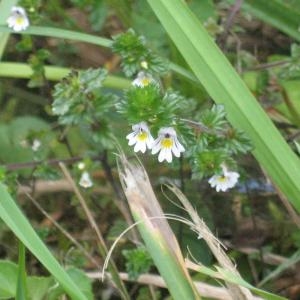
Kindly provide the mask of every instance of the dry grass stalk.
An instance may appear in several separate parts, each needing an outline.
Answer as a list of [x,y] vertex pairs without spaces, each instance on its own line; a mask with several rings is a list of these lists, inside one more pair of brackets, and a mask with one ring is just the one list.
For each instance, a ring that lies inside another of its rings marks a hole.
[[[185,266],[185,262],[176,238],[170,227],[153,191],[149,178],[143,166],[139,163],[130,163],[122,153],[119,158],[119,173],[122,186],[135,221],[140,224],[138,226],[149,251],[162,275],[168,284],[174,284],[179,277],[185,281],[185,288],[190,289],[193,299],[200,299],[188,272]],[[159,262],[159,255],[161,259]],[[175,291],[170,290],[171,293]]]
[[[230,259],[226,254],[223,248],[225,248],[219,240],[214,236],[205,223],[198,215],[196,211],[189,202],[185,196],[176,186],[172,185],[168,185],[168,188],[176,195],[191,218],[193,223],[193,228],[190,228],[199,234],[199,238],[203,238],[218,261],[221,267],[227,270],[233,274],[237,277],[241,277],[237,270],[235,266]],[[246,288],[233,283],[229,283],[225,281],[225,283],[233,299],[240,300],[244,300],[253,299],[253,296],[250,291]]]
[[[34,193],[35,197],[38,197],[44,194],[54,193],[65,192],[72,192],[74,191],[73,187],[68,180],[64,179],[54,180],[43,180],[39,179],[34,182]],[[18,192],[17,190],[18,196],[20,196],[25,195],[32,192],[32,187],[27,185],[19,185],[18,188]],[[112,190],[108,187],[98,187],[93,190],[93,193],[109,195],[111,195]]]
[[[99,251],[104,258],[107,254],[108,250],[102,234],[99,229],[93,215],[86,202],[79,190],[71,175],[65,165],[60,161],[59,165],[64,175],[71,185],[83,209],[91,228],[95,231],[97,239]],[[113,281],[118,288],[119,292],[123,300],[129,300],[130,298],[127,291],[125,286],[119,276],[117,268],[114,262],[110,260],[110,266],[109,264],[110,271],[112,275]]]
[[[231,296],[226,288],[219,287],[196,281],[194,281],[195,286],[201,296],[212,299],[227,300],[232,300]],[[151,285],[162,288],[167,288],[166,284],[164,280],[161,276],[153,274],[141,274],[134,282],[141,284]],[[102,274],[99,272],[87,272],[87,276],[92,279],[96,279],[101,278]],[[120,277],[125,281],[134,281],[129,278],[128,273],[120,272]],[[258,297],[254,297],[253,300],[262,300],[262,298]]]
[[74,237],[67,231],[53,218],[52,218],[50,214],[46,212],[43,208],[29,193],[25,193],[25,194],[31,201],[42,214],[48,219],[49,219],[52,224],[66,237],[82,252],[87,259],[97,267],[100,268],[100,264],[97,261],[97,260],[93,258],[90,254]]

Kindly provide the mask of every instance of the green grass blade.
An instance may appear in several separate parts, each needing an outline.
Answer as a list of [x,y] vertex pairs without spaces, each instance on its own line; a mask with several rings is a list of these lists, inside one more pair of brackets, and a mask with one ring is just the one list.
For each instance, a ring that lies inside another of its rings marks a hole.
[[52,27],[33,26],[29,26],[26,30],[18,32],[14,32],[5,25],[0,26],[0,32],[8,33],[23,34],[38,35],[36,36],[50,37],[78,41],[85,42],[93,44],[104,47],[111,47],[112,40],[90,34],[82,33],[76,31],[68,30]]
[[[23,31],[19,32],[13,32],[11,29],[4,25],[0,25],[0,30],[3,34],[8,33],[24,34],[28,34],[40,36],[47,36],[51,37],[64,39],[77,41],[84,42],[96,45],[103,47],[110,48],[113,41],[109,39],[89,34],[82,33],[74,31],[57,28],[49,27],[35,26],[31,26],[27,29]],[[195,76],[191,73],[183,68],[171,62],[170,66],[171,70],[190,80],[195,81]]]
[[251,139],[255,147],[253,154],[273,181],[286,196],[293,205],[300,211],[300,162],[298,158],[292,151],[264,111],[250,92],[242,80],[208,34],[202,25],[196,18],[183,1],[179,0],[148,0],[148,2],[169,35],[196,76],[206,89],[209,94],[216,103],[224,104],[226,109],[229,121],[236,127],[245,131]]
[[20,240],[19,243],[19,251],[18,270],[17,288],[16,291],[16,300],[27,300],[27,289],[26,278],[25,259],[25,248],[22,242]]
[[87,300],[86,298],[70,278],[38,236],[26,218],[8,193],[5,187],[0,183],[0,217],[19,239],[36,257],[63,287],[67,294],[74,300]]
[[[281,31],[289,35],[295,39],[300,43],[300,33],[299,29],[300,11],[299,3],[290,1],[274,0],[245,0],[242,5],[242,9],[246,11],[265,22],[275,27]],[[232,4],[236,1],[232,0],[226,0]]]
[[[0,77],[22,78],[26,79],[30,78],[33,73],[32,69],[29,65],[24,63],[4,62],[0,62]],[[70,73],[71,69],[67,68],[51,66],[45,66],[45,76],[48,80],[55,81],[59,81]],[[120,77],[114,76],[107,76],[103,83],[105,87],[117,89],[125,89],[129,87],[131,83],[129,80]]]
[[264,285],[271,280],[274,280],[276,277],[287,269],[288,269],[296,265],[300,260],[300,250],[298,250],[289,258],[281,264],[274,269],[276,270],[274,270],[267,275],[263,280],[259,282],[258,286],[262,286]]

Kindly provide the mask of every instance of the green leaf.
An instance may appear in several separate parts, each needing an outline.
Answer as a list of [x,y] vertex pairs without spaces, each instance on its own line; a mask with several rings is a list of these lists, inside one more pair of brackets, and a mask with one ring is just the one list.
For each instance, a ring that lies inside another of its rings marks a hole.
[[203,85],[213,100],[217,103],[224,104],[229,121],[237,128],[244,131],[251,140],[254,146],[253,154],[265,170],[272,180],[287,197],[292,204],[300,211],[300,163],[299,159],[291,150],[279,132],[253,96],[247,88],[242,80],[205,30],[182,0],[148,0],[149,4],[152,8],[167,32],[198,79]]
[[32,300],[42,300],[46,299],[46,295],[48,294],[49,289],[55,285],[55,283],[52,277],[42,277],[31,276],[27,277],[27,283],[29,299]]
[[[87,300],[92,300],[94,299],[92,291],[92,287],[91,280],[87,277],[85,273],[77,268],[72,267],[67,269],[67,273],[77,286],[80,291],[85,295]],[[48,300],[55,300],[59,298],[59,296],[64,295],[64,291],[60,284],[58,287],[50,291]]]
[[15,203],[8,193],[5,187],[0,183],[0,195],[1,199],[0,204],[0,217],[14,233],[23,243],[37,258],[63,287],[67,294],[74,300],[87,300],[86,296],[82,293],[76,284],[72,280],[66,272],[61,266],[38,236],[26,218]]
[[16,264],[9,261],[1,260],[0,263],[0,299],[7,299],[14,298],[16,294],[18,267]]
[[52,277],[46,277],[28,276],[27,279],[28,295],[30,300],[42,300],[46,299],[46,296],[51,288],[55,283]]
[[[39,158],[44,159],[47,155],[50,150],[48,146],[49,142],[53,138],[53,134],[51,130],[49,125],[43,120],[33,116],[24,116],[15,118],[11,123],[5,124],[0,124],[0,145],[2,150],[0,153],[0,161],[8,163],[10,162],[12,163],[29,161],[33,160],[38,150]],[[41,146],[36,152],[32,150],[34,140],[38,140],[41,142]]]

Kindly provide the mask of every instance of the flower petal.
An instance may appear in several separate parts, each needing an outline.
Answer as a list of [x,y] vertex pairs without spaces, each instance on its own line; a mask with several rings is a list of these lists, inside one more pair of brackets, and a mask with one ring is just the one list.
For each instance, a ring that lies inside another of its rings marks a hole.
[[157,138],[154,142],[152,146],[152,149],[151,153],[154,154],[155,154],[160,151],[161,147],[160,140],[161,142],[161,138],[159,138],[161,137]]
[[146,144],[147,143],[138,141],[135,146],[134,148],[134,152],[142,151],[140,152],[145,153],[146,149]]

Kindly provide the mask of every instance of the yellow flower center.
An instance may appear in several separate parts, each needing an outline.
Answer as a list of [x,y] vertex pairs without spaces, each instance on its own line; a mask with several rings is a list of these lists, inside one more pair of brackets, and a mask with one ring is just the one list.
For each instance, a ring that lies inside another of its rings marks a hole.
[[150,81],[150,79],[146,77],[144,77],[141,81],[142,85],[145,86],[149,85]]
[[172,148],[173,144],[173,140],[170,138],[164,138],[161,140],[161,144],[162,148]]
[[140,141],[145,141],[148,137],[148,136],[147,132],[143,131],[142,131],[137,135],[137,139]]
[[220,178],[218,179],[220,183],[221,182],[226,182],[227,181],[227,177],[223,175],[218,177]]
[[17,17],[15,20],[15,21],[17,25],[21,25],[25,22],[24,21],[23,17]]

